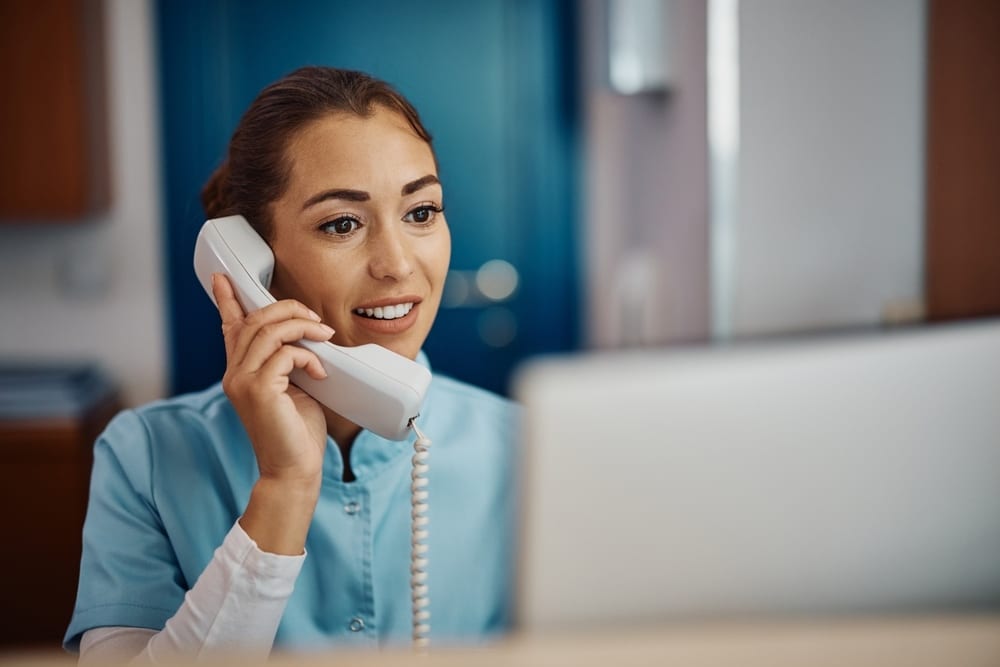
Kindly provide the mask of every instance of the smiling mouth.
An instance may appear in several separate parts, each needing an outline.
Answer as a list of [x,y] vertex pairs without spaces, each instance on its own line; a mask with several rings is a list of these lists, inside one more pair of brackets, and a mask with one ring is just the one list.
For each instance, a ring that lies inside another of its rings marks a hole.
[[371,308],[358,308],[354,311],[357,315],[371,319],[382,320],[392,320],[404,317],[413,309],[414,302],[405,302],[399,304],[383,306]]

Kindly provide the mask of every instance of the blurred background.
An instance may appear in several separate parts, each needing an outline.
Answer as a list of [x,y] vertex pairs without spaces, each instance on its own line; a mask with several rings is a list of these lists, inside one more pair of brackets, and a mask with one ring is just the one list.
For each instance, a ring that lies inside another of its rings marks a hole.
[[[6,566],[54,573],[43,606],[32,578],[1,593],[4,608],[22,610],[22,624],[7,625],[3,642],[57,642],[72,606],[91,442],[113,410],[204,387],[221,378],[224,356],[217,316],[191,269],[193,242],[203,218],[198,195],[243,111],[263,86],[300,65],[319,64],[364,70],[391,83],[413,101],[435,139],[455,247],[443,307],[426,348],[435,370],[507,394],[513,368],[529,357],[552,352],[724,342],[753,337],[889,327],[1000,314],[1000,4],[986,0],[458,0],[275,3],[259,0],[0,0],[0,63],[7,83],[0,109],[0,447],[6,490],[0,506],[19,540],[48,546]],[[13,513],[36,483],[59,490],[30,517]]]

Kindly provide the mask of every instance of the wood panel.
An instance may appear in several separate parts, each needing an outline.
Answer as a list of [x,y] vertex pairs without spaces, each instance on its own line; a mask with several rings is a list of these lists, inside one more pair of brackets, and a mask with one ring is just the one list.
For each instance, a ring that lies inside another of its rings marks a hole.
[[18,647],[58,648],[70,618],[75,601],[82,544],[82,530],[88,498],[93,442],[120,406],[115,396],[110,396],[79,419],[0,421],[0,519],[4,527],[3,548],[0,552],[0,570],[11,575],[0,589],[0,607],[6,611],[4,621],[0,626],[0,650]]
[[0,220],[54,220],[66,222],[105,208],[108,203],[107,130],[104,76],[102,4],[97,0],[0,0],[0,74],[4,83],[4,100],[0,107]]
[[1000,3],[995,0],[933,0],[929,1],[928,64],[926,285],[928,319],[943,320],[1000,314]]

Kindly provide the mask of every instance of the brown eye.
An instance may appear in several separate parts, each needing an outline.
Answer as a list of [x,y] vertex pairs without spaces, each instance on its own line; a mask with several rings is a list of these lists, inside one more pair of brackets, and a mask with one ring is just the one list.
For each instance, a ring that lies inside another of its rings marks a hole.
[[354,232],[360,225],[359,221],[353,218],[344,216],[346,217],[340,217],[322,224],[320,228],[326,232],[334,235],[345,236]]
[[421,206],[408,213],[403,219],[404,221],[419,224],[428,224],[435,218],[437,214],[443,211],[443,209],[435,206]]

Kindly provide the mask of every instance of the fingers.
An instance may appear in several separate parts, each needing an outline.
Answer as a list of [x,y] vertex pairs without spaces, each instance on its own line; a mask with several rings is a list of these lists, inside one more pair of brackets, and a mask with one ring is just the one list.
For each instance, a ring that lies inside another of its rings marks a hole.
[[[246,372],[255,372],[283,347],[302,339],[318,341],[330,340],[335,331],[327,325],[315,321],[298,318],[266,324],[257,328],[247,346],[246,351],[240,364]],[[240,343],[251,335],[243,335]],[[252,329],[248,327],[248,332]]]
[[237,298],[231,282],[225,274],[212,274],[212,290],[220,313],[227,354],[227,372],[223,383],[238,394],[257,394],[261,391],[269,392],[280,386],[282,391],[287,389],[289,373],[295,368],[302,368],[314,379],[324,379],[327,375],[317,356],[308,350],[291,344],[303,339],[318,341],[330,340],[335,330],[321,322],[319,316],[299,301],[288,299],[276,302],[246,315]]
[[[320,323],[320,316],[300,302],[293,299],[282,300],[245,315],[228,277],[220,273],[214,273],[212,277],[212,289],[222,321],[222,327],[229,365],[242,364],[251,346],[262,329],[287,320],[298,318],[304,321],[298,325],[302,334],[291,340],[286,338],[281,342],[292,342],[301,338],[308,338],[314,340],[328,340],[333,334],[332,329],[323,325],[309,329],[303,327],[303,323],[316,324]],[[273,353],[279,346],[272,339],[269,350]],[[259,358],[255,363],[255,369],[264,361]]]
[[267,405],[278,394],[287,391],[290,382],[289,375],[295,368],[302,368],[311,377],[318,380],[326,378],[327,374],[317,356],[308,350],[297,346],[285,345],[267,359],[266,363],[254,373],[228,371],[223,379],[223,387],[229,397],[236,402],[241,397],[259,405]]
[[326,378],[327,374],[317,356],[313,353],[301,347],[286,345],[277,352],[269,357],[267,361],[260,369],[258,373],[265,381],[270,378],[287,377],[296,368],[303,368],[309,376],[317,380]]
[[223,274],[212,273],[212,289],[223,325],[232,324],[236,323],[242,320],[244,316],[244,312],[237,299],[228,277]]
[[282,300],[245,316],[243,309],[236,297],[235,292],[230,281],[226,275],[219,273],[212,273],[212,288],[223,325],[233,325],[241,323],[244,319],[262,324],[275,321],[297,317],[313,320],[317,322],[321,320],[320,316],[300,302],[293,299]]
[[[268,344],[271,354],[280,346],[274,342],[289,343],[304,337],[314,340],[328,340],[332,335],[332,330],[319,322],[319,317],[301,303],[293,300],[283,300],[248,315],[243,321],[238,330],[231,333],[235,340],[232,350],[229,354],[230,363],[243,364],[251,348],[255,345],[263,333],[264,338],[273,339]],[[296,326],[301,333],[298,337],[290,339],[286,329],[279,326],[287,322],[297,322]],[[264,362],[258,358],[256,365]]]

